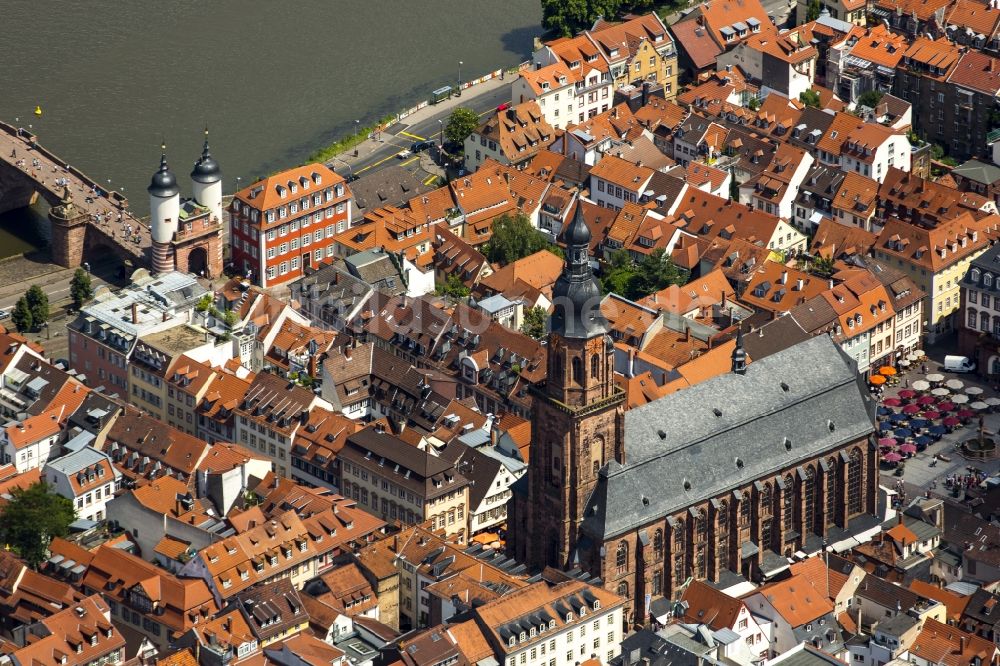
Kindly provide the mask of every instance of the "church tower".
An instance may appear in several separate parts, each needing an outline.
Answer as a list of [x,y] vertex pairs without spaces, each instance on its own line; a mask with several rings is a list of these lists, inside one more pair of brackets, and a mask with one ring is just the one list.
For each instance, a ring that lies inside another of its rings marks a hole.
[[547,381],[533,391],[532,446],[527,477],[527,496],[515,509],[516,524],[511,531],[515,555],[525,560],[532,568],[573,566],[577,560],[576,542],[587,501],[597,483],[599,470],[612,459],[624,464],[622,393],[613,380],[614,350],[606,321],[600,311],[601,292],[590,266],[589,247],[591,236],[582,214],[582,206],[578,205],[575,215],[564,235],[568,258],[553,291],[555,309],[549,324]]

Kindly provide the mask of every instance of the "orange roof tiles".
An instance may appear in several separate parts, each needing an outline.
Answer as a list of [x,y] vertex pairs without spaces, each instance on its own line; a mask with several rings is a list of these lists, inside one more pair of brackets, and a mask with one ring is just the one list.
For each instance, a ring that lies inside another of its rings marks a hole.
[[[351,197],[350,191],[345,182],[344,178],[321,163],[312,163],[283,171],[256,182],[235,194],[236,198],[258,211],[265,211],[281,205],[296,202],[302,197],[340,184],[344,186],[344,198]],[[297,192],[292,193],[291,188],[294,183]],[[314,182],[318,176],[319,182]],[[276,224],[281,222],[276,218]]]
[[641,190],[649,180],[655,172],[651,168],[634,164],[628,161],[612,155],[603,157],[591,170],[591,176],[605,180],[633,192]]
[[954,26],[961,29],[968,29],[977,34],[982,35],[988,40],[996,33],[1000,19],[1000,9],[994,8],[990,4],[976,0],[956,0],[952,6],[944,21],[946,26]]
[[874,6],[886,11],[893,12],[898,12],[907,15],[912,16],[917,20],[922,22],[930,20],[936,12],[946,7],[951,4],[952,0],[876,0]]
[[513,262],[497,270],[492,274],[482,279],[479,284],[493,293],[504,293],[513,288],[516,281],[521,281],[550,296],[553,285],[563,269],[563,260],[548,250],[541,250],[533,254]]
[[1000,95],[1000,59],[974,49],[970,49],[964,53],[956,66],[948,78],[949,82],[974,89],[992,96]]
[[9,426],[5,430],[7,440],[14,449],[20,449],[58,434],[61,429],[61,410],[51,410],[28,418]]
[[[904,54],[904,65],[919,64],[926,68],[921,75],[944,79],[958,61],[961,52],[958,46],[944,37],[934,40],[924,37],[918,37]],[[959,0],[973,5],[976,0]]]
[[474,134],[497,143],[502,156],[512,163],[518,163],[530,158],[540,150],[547,147],[555,137],[553,128],[545,119],[538,102],[530,99],[501,111],[497,110],[475,130]]
[[807,624],[834,610],[834,606],[826,596],[818,592],[809,579],[802,575],[793,575],[787,579],[760,587],[754,594],[761,593],[782,617],[786,621],[794,628]]
[[962,617],[970,599],[969,595],[962,595],[946,589],[938,587],[931,583],[920,580],[914,580],[909,585],[910,590],[922,597],[935,600],[945,605],[949,621],[958,622]]
[[690,622],[709,625],[713,630],[730,629],[736,629],[736,620],[744,606],[743,602],[739,599],[732,597],[702,581],[694,580],[684,592],[681,600],[687,603],[688,607],[685,613],[684,619]]
[[566,86],[573,86],[577,79],[577,75],[573,72],[562,61],[534,70],[521,71],[520,76],[532,89],[537,95],[543,95]]
[[991,663],[996,659],[997,647],[989,640],[942,623],[929,617],[925,622],[922,629],[910,648],[912,654],[929,663],[939,664],[943,666],[965,666],[971,663]]
[[[895,68],[902,58],[908,46],[908,41],[905,36],[892,32],[881,23],[870,29],[866,35],[859,39],[850,52],[851,56],[879,65],[890,68]],[[941,2],[948,2],[951,0],[937,0]],[[917,0],[925,3],[929,0]]]

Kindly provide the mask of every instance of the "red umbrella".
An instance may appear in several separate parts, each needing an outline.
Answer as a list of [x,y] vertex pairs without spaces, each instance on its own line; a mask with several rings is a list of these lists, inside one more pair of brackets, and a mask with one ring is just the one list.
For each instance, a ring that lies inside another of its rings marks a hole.
[[906,443],[898,447],[899,453],[908,454],[913,454],[917,452],[917,448],[915,444],[910,443]]
[[894,452],[890,452],[882,456],[882,459],[887,462],[898,462],[902,460],[902,456],[898,453]]
[[957,412],[956,416],[961,419],[966,419],[971,418],[976,415],[974,410],[964,409]]
[[917,399],[916,402],[919,405],[931,405],[936,403],[936,398],[932,396],[925,395]]
[[891,397],[882,401],[885,406],[898,407],[902,405],[902,401],[897,398]]
[[942,425],[949,427],[954,427],[960,425],[961,423],[960,419],[953,417],[947,417],[942,420]]
[[921,407],[915,404],[911,404],[903,407],[901,411],[905,414],[913,415],[918,413],[921,411]]
[[912,389],[906,389],[899,391],[898,396],[904,399],[908,399],[912,398],[917,395],[917,392]]
[[937,405],[937,409],[943,412],[952,411],[955,407],[954,403],[946,401],[947,402],[942,402]]
[[894,447],[897,443],[896,439],[891,437],[884,437],[879,440],[879,447]]
[[922,416],[926,419],[937,419],[941,417],[941,412],[931,410],[923,412]]

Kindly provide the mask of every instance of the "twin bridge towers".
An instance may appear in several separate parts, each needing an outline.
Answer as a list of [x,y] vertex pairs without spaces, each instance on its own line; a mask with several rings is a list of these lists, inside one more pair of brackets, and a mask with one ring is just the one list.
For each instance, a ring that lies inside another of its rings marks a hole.
[[222,199],[222,171],[210,152],[207,129],[202,152],[190,173],[192,198],[182,198],[176,177],[167,163],[165,150],[148,188],[151,215],[149,221],[141,220],[130,212],[127,199],[119,192],[111,191],[38,143],[36,135],[0,121],[0,213],[32,205],[40,195],[50,204],[49,218],[51,225],[50,253],[53,263],[67,267],[79,267],[85,262],[93,264],[112,259],[159,273],[175,270],[211,277],[221,275],[223,267],[224,222]]

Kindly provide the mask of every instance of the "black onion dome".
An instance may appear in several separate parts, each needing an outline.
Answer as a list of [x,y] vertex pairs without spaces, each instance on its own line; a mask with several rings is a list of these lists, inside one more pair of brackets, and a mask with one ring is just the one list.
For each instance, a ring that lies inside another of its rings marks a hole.
[[564,235],[567,251],[566,264],[553,289],[553,299],[555,307],[551,323],[551,330],[564,337],[588,339],[607,332],[608,324],[600,311],[601,291],[593,274],[590,264],[589,247],[591,235],[583,217],[583,206],[578,204],[576,213]]
[[161,155],[161,162],[158,171],[154,173],[149,186],[147,190],[150,195],[162,198],[168,198],[179,194],[179,190],[175,176],[168,166],[165,154]]
[[220,166],[210,154],[207,129],[205,133],[206,136],[201,157],[196,162],[190,175],[192,180],[199,183],[208,184],[214,183],[221,180],[222,174]]

